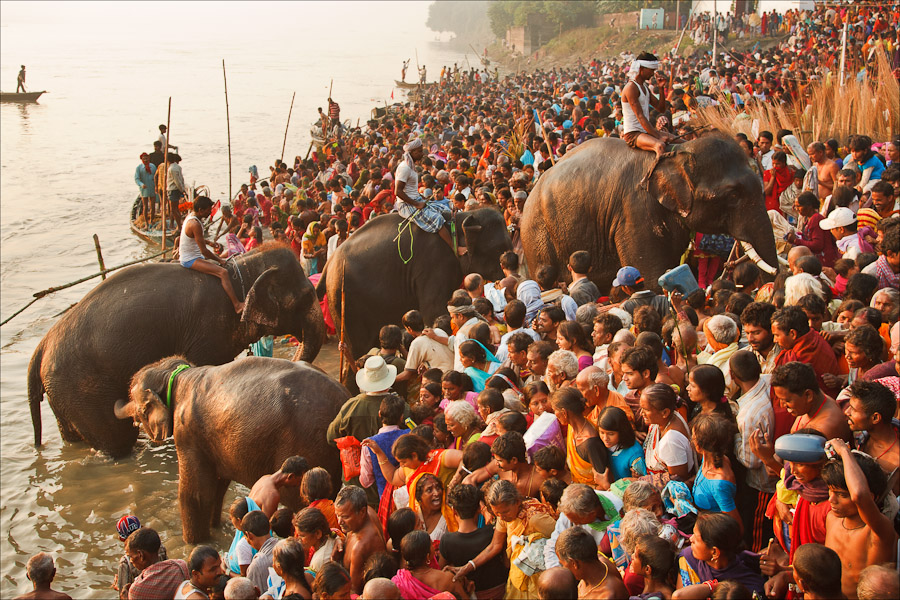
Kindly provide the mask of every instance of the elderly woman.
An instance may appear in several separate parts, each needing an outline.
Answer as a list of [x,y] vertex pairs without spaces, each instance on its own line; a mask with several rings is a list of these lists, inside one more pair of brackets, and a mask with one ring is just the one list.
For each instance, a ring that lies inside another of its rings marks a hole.
[[808,273],[799,273],[788,278],[785,282],[785,305],[796,305],[801,298],[808,294],[814,294],[824,299],[824,292],[820,280]]
[[732,380],[730,374],[729,360],[738,350],[739,331],[737,323],[730,317],[723,315],[716,315],[704,321],[703,328],[708,345],[712,350],[712,355],[705,352],[698,356],[698,362],[702,364],[710,364],[720,369],[725,377],[726,385],[726,395],[730,398],[737,394],[738,387]]
[[455,438],[453,448],[460,451],[464,450],[467,445],[478,440],[481,434],[478,416],[475,410],[469,402],[462,400],[457,400],[449,403],[446,408],[444,413],[446,426],[448,430]]
[[584,416],[586,404],[585,399],[577,389],[573,387],[558,390],[551,395],[551,404],[560,426],[566,428],[566,440],[567,464],[574,483],[584,483],[597,486],[604,490],[609,489],[609,461],[608,452],[595,428]]
[[435,475],[431,473],[424,473],[418,480],[415,487],[415,504],[418,510],[419,517],[426,531],[433,542],[439,543],[443,535],[449,531],[457,531],[458,524],[454,514],[445,501],[445,487],[442,481]]
[[[732,580],[739,582],[751,591],[764,595],[764,578],[752,566],[750,553],[738,552],[738,546],[742,540],[739,524],[729,515],[721,513],[709,513],[698,516],[691,540],[691,545],[682,551],[678,561],[679,575],[676,586],[679,589],[696,586],[709,589],[704,582]],[[686,592],[685,597],[701,597]]]
[[[514,483],[504,480],[500,480],[493,483],[487,493],[485,500],[497,518],[493,537],[488,547],[456,571],[455,579],[459,579],[492,560],[496,556],[505,549],[510,563],[509,578],[507,582],[505,598],[510,599],[538,598],[537,579],[543,569],[539,569],[531,575],[527,575],[515,564],[515,560],[523,553],[530,554],[536,552],[530,548],[537,538],[550,538],[556,525],[548,507],[534,499],[522,499]],[[513,544],[515,539],[529,539],[525,544]]]
[[694,459],[690,444],[690,436],[687,423],[676,410],[677,396],[672,388],[664,384],[652,384],[643,390],[640,399],[640,412],[645,423],[649,424],[649,430],[644,443],[645,459],[649,479],[661,491],[670,479],[687,480],[694,467]]
[[564,490],[558,505],[559,515],[553,534],[544,551],[545,565],[548,569],[560,565],[555,548],[557,540],[562,533],[573,526],[580,527],[592,536],[599,547],[606,535],[607,528],[620,518],[619,514],[623,505],[618,496],[609,491],[598,491],[584,484],[570,484]]
[[578,359],[574,352],[567,350],[558,350],[549,355],[545,380],[551,391],[555,391],[564,388],[575,385],[575,379],[580,369]]

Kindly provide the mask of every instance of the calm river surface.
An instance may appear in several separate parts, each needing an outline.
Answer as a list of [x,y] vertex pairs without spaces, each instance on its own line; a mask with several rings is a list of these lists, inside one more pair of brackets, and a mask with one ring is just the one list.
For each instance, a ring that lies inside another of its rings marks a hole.
[[[436,42],[436,34],[424,28],[428,3],[146,3],[3,3],[0,18],[0,82],[4,91],[13,91],[20,63],[27,65],[28,90],[50,90],[36,105],[0,105],[0,290],[0,317],[5,318],[30,300],[35,291],[75,280],[98,270],[91,235],[98,233],[108,267],[151,254],[153,250],[130,232],[126,215],[137,192],[133,176],[140,152],[151,151],[172,96],[171,142],[180,147],[186,182],[209,185],[214,201],[228,193],[227,142],[221,60],[227,61],[234,189],[245,179],[249,165],[257,165],[262,173],[279,156],[291,94],[297,91],[285,156],[305,155],[309,143],[308,128],[326,99],[331,78],[343,117],[367,119],[373,106],[388,102],[403,59],[411,58],[411,80],[418,55],[433,81],[443,64],[465,63],[465,57]],[[114,530],[118,517],[130,512],[160,532],[171,557],[187,558],[177,504],[177,464],[173,443],[154,448],[140,443],[133,456],[116,462],[83,446],[63,445],[51,409],[43,402],[43,448],[35,450],[26,394],[26,368],[34,348],[59,315],[99,283],[99,278],[41,299],[0,330],[0,531],[1,598],[31,590],[23,569],[29,556],[41,550],[54,553],[58,571],[55,587],[81,599],[115,596],[109,586],[123,548]],[[214,544],[224,551],[231,534],[230,525],[215,534]],[[334,348],[326,345],[318,363],[333,369]]]

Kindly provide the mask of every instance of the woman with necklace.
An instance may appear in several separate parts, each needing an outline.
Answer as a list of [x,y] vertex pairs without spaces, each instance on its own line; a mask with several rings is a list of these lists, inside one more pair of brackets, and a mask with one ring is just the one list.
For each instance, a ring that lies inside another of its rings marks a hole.
[[640,412],[645,423],[650,426],[644,445],[646,466],[650,480],[661,491],[670,479],[687,480],[694,467],[693,453],[690,446],[690,437],[687,424],[676,410],[677,396],[672,388],[664,384],[652,384],[643,390],[640,399]]
[[443,535],[449,531],[456,531],[458,524],[451,510],[445,503],[444,485],[436,476],[430,473],[424,473],[418,480],[415,487],[415,497],[418,514],[425,532],[429,534],[433,544],[437,547]]
[[307,581],[311,584],[321,567],[331,559],[331,554],[335,544],[336,538],[325,516],[319,509],[309,507],[297,513],[293,518],[294,536],[302,545],[306,553],[305,560]]
[[585,483],[603,490],[608,490],[610,485],[609,474],[609,459],[608,452],[594,427],[584,416],[586,401],[577,388],[569,387],[555,391],[551,396],[551,404],[560,426],[566,428],[567,463],[574,483]]
[[[682,551],[678,561],[679,577],[676,583],[676,590],[695,586],[712,590],[718,581],[734,580],[739,582],[752,592],[758,592],[761,596],[765,594],[763,576],[751,567],[752,556],[746,552],[738,552],[738,546],[742,539],[738,523],[728,515],[720,513],[708,513],[698,516],[690,542],[690,546]],[[687,591],[685,597],[698,597]]]

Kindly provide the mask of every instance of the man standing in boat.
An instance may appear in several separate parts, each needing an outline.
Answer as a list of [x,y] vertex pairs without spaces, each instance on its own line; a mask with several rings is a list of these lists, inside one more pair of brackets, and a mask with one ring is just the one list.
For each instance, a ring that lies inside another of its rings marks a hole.
[[403,61],[403,64],[401,72],[401,81],[405,83],[405,79],[410,60],[410,59],[405,60],[407,61]]
[[25,87],[26,69],[25,65],[21,65],[21,68],[18,74],[17,80],[17,84],[16,93],[19,93],[20,89],[22,93],[27,93]]
[[136,167],[134,179],[139,189],[140,196],[142,201],[142,215],[148,227],[156,217],[156,207],[155,203],[156,197],[154,178],[157,169],[155,165],[150,162],[149,154],[145,152],[140,155],[141,164]]

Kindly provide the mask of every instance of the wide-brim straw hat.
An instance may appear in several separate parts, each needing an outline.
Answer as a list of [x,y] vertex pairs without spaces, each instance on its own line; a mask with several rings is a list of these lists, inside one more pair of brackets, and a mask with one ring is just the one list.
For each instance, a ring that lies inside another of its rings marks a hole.
[[397,370],[395,366],[387,364],[381,356],[372,356],[366,360],[364,368],[358,371],[356,375],[356,381],[359,388],[362,392],[373,393],[389,389],[393,384],[396,378]]

